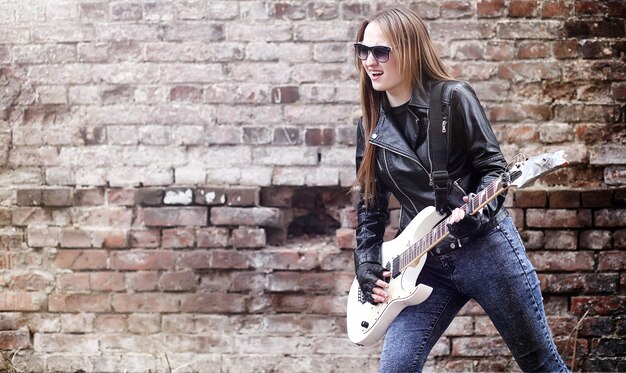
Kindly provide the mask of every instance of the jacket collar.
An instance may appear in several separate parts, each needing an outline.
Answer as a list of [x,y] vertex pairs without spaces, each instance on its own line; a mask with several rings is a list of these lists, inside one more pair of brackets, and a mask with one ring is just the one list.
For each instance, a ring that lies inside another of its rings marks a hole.
[[[383,147],[417,161],[417,157],[414,151],[404,138],[404,134],[399,131],[399,127],[395,123],[392,116],[386,113],[382,104],[380,110],[380,117],[376,127],[370,138],[370,142],[376,145]],[[429,108],[430,100],[430,95],[431,89],[435,81],[429,77],[425,76],[421,85],[414,88],[408,105],[424,110]]]
[[428,76],[426,74],[423,78],[422,84],[413,89],[412,95],[410,100],[409,105],[428,109],[430,105],[430,94],[432,87],[436,81]]

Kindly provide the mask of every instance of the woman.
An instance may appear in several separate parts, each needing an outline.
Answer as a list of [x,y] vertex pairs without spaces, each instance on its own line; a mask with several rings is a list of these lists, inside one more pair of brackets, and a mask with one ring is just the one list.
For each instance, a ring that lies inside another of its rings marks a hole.
[[[448,151],[448,225],[451,236],[430,253],[418,281],[435,289],[422,304],[405,308],[390,325],[385,338],[380,367],[382,372],[421,372],[429,352],[462,307],[471,299],[476,300],[486,312],[504,339],[520,367],[523,371],[568,371],[556,349],[546,319],[537,275],[527,256],[517,231],[503,204],[504,195],[494,199],[476,216],[467,215],[459,208],[471,193],[480,191],[504,171],[506,163],[490,125],[472,88],[464,83],[454,82],[447,125],[451,135]],[[366,299],[372,303],[387,301],[385,277],[391,276],[380,264],[380,250],[387,217],[388,197],[392,193],[401,204],[400,231],[424,208],[435,204],[432,151],[429,147],[428,116],[430,91],[435,81],[452,80],[433,46],[423,21],[409,9],[394,8],[379,13],[370,20],[364,21],[358,31],[355,52],[359,73],[363,116],[358,127],[356,162],[357,168],[357,184],[361,190],[358,209],[357,246],[354,257],[357,280]]]

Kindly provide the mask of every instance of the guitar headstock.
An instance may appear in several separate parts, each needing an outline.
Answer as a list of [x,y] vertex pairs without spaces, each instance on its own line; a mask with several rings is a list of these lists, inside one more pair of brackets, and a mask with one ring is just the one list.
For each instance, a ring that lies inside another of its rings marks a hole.
[[565,160],[566,155],[564,149],[550,153],[546,153],[531,157],[524,160],[516,160],[511,167],[509,171],[511,178],[509,185],[519,188],[527,187],[533,184],[537,179],[546,174],[568,165],[566,158]]

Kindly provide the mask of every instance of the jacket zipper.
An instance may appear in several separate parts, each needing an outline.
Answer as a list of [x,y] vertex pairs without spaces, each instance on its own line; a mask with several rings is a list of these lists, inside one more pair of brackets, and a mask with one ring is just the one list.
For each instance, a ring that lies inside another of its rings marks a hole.
[[411,204],[412,205],[415,212],[417,213],[417,209],[412,201],[401,188],[400,188],[391,174],[388,167],[388,164],[386,152],[387,151],[384,147],[383,150],[383,154],[384,158],[385,166],[387,173],[393,182],[398,191],[400,191],[404,196]]
[[406,154],[393,150],[382,144],[377,142],[374,140],[370,138],[370,143],[375,145],[385,150],[389,151],[393,153],[409,159],[413,161],[422,168],[429,178],[429,183],[432,187],[433,180],[432,179],[432,162],[430,159],[430,154],[429,149],[427,149],[429,154],[429,160],[431,164],[431,172],[428,172],[428,171],[418,160],[406,155]]

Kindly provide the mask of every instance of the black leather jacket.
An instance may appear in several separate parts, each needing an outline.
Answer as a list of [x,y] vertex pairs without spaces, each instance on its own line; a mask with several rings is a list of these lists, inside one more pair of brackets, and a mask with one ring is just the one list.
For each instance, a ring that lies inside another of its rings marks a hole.
[[[418,142],[417,151],[408,144],[401,129],[381,106],[381,115],[375,130],[368,141],[376,147],[376,189],[375,203],[366,209],[362,193],[358,204],[357,247],[354,255],[355,267],[364,262],[381,262],[380,250],[388,214],[388,197],[391,192],[401,204],[400,231],[424,208],[435,205],[435,196],[430,176],[432,169],[431,156],[427,161],[419,159],[418,154],[429,154],[427,141]],[[454,84],[449,106],[448,128],[451,132],[451,142],[448,146],[449,156],[447,170],[449,174],[448,203],[451,209],[465,204],[461,197],[481,190],[506,170],[506,163],[490,124],[474,91],[467,83],[458,82]],[[429,79],[413,91],[409,106],[412,112],[417,113],[418,126],[428,126],[427,112],[429,108],[430,92],[434,81]],[[479,236],[506,216],[506,212],[502,206],[505,195],[501,195],[484,207],[481,227],[473,237]],[[361,119],[358,127],[356,157],[357,171],[362,161],[365,147],[363,123]],[[448,245],[454,238],[450,237],[441,245]]]

